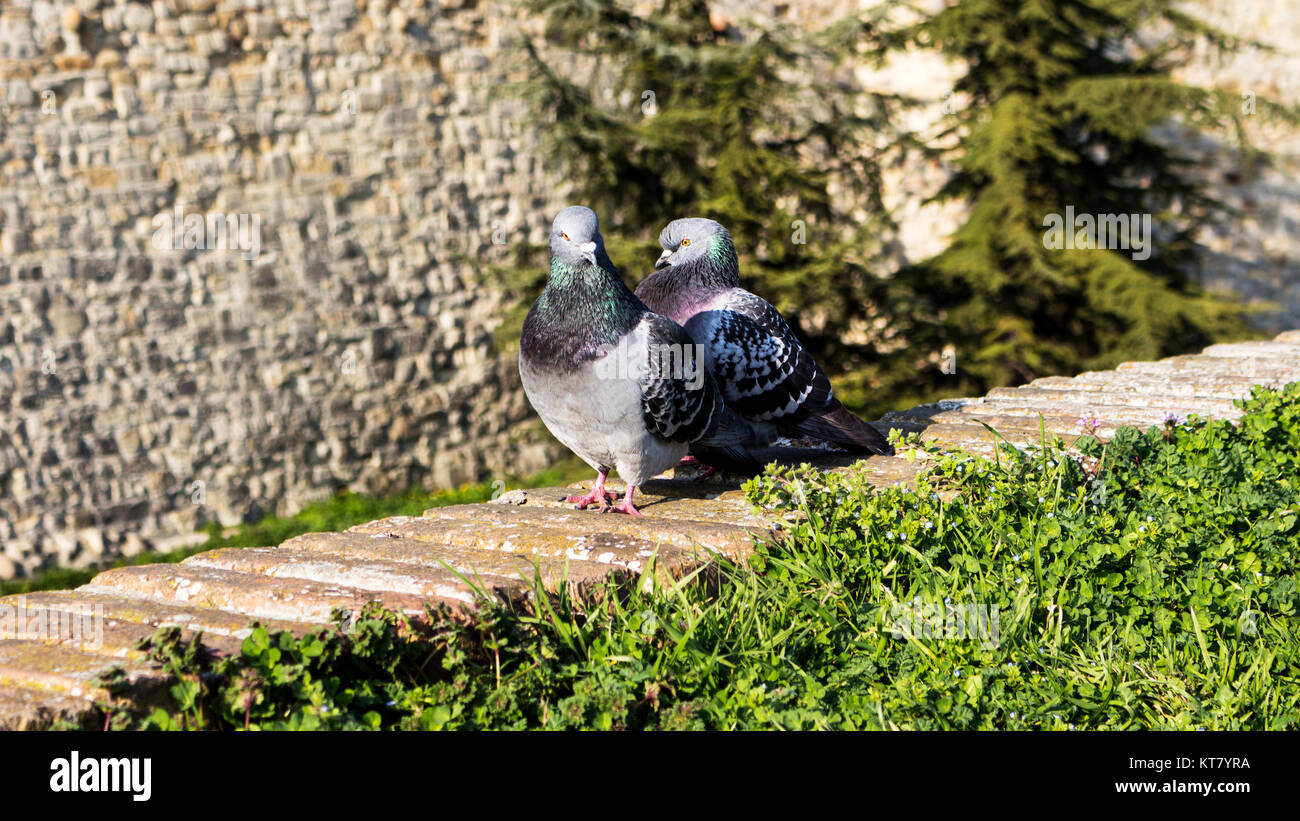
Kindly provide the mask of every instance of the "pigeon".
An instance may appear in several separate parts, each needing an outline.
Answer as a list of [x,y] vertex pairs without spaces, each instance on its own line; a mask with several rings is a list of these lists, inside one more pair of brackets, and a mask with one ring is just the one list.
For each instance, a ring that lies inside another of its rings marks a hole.
[[[704,364],[702,352],[680,325],[652,311],[626,286],[607,255],[594,212],[583,206],[570,206],[556,216],[549,239],[551,264],[547,284],[527,315],[520,339],[519,368],[526,396],[552,434],[598,472],[590,494],[566,498],[582,509],[595,502],[604,510],[640,515],[633,503],[635,488],[689,454],[739,473],[758,474],[763,468],[745,448],[757,438],[754,430],[728,408]],[[624,499],[610,509],[604,481],[612,469],[627,483]]]
[[751,424],[765,444],[781,436],[811,436],[852,452],[893,455],[893,448],[877,430],[846,409],[834,395],[828,378],[771,303],[741,287],[737,254],[731,235],[722,225],[710,219],[690,218],[669,222],[658,238],[663,251],[655,264],[655,270],[634,292],[651,309],[682,325],[692,339],[703,346],[706,363],[729,407]]

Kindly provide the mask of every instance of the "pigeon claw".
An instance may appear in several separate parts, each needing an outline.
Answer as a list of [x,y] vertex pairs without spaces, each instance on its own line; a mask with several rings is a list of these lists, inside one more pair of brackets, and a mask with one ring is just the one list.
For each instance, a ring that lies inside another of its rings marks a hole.
[[605,483],[607,475],[607,471],[599,471],[591,491],[585,495],[569,496],[564,500],[568,503],[576,503],[577,509],[584,509],[594,502],[600,502],[602,513],[617,495],[605,489]]
[[628,484],[624,499],[606,510],[610,511],[639,516],[643,514],[634,507],[632,500],[635,490],[635,486]]
[[630,515],[640,516],[643,515],[633,504],[630,500],[624,499],[606,510],[610,512],[624,513]]
[[694,478],[694,482],[701,482],[720,472],[718,467],[702,463],[698,463],[703,469],[702,473]]
[[594,488],[591,493],[580,496],[569,496],[564,500],[568,503],[576,503],[577,509],[584,509],[592,503],[598,502],[602,505],[602,510],[610,504],[616,496],[612,492],[602,489],[598,491]]
[[682,458],[677,465],[679,467],[699,467],[704,471],[699,475],[692,480],[697,482],[705,480],[719,472],[718,468],[700,461],[698,458],[692,455],[689,455]]

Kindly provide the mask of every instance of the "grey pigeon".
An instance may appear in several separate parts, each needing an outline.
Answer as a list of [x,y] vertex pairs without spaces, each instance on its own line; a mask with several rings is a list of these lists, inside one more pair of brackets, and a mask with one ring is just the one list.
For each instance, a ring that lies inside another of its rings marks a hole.
[[804,435],[818,438],[850,451],[891,455],[894,450],[880,433],[845,408],[834,395],[830,381],[772,305],[741,287],[735,245],[726,228],[711,219],[691,218],[670,222],[658,238],[663,251],[655,265],[656,270],[634,292],[648,307],[682,325],[695,341],[703,346],[707,364],[729,406],[753,426],[767,443],[778,436]]
[[567,499],[583,508],[595,501],[607,510],[606,476],[613,469],[627,482],[625,498],[612,509],[638,515],[632,501],[635,488],[689,454],[736,472],[754,474],[763,469],[744,448],[755,436],[754,431],[727,408],[715,383],[707,374],[698,347],[678,324],[649,310],[623,282],[606,253],[595,213],[586,207],[571,206],[558,213],[549,240],[551,263],[547,285],[528,313],[521,336],[519,362],[522,383],[528,399],[552,434],[599,473],[591,493]]

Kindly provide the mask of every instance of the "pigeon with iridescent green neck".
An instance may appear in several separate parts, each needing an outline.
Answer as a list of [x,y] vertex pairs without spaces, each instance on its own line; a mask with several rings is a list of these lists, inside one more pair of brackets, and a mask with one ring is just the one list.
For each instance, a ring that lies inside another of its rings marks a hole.
[[689,454],[739,473],[755,474],[763,469],[744,448],[755,437],[752,428],[728,409],[704,366],[702,354],[683,329],[674,322],[650,311],[625,285],[607,255],[594,212],[575,205],[559,212],[549,239],[551,266],[547,285],[526,317],[520,341],[519,367],[526,396],[552,434],[598,472],[590,494],[568,498],[583,508],[595,501],[607,510],[606,476],[613,469],[627,482],[625,498],[612,509],[638,515],[632,501],[635,488]]
[[656,271],[636,288],[636,296],[654,311],[682,325],[694,341],[702,345],[707,363],[729,407],[751,424],[765,442],[780,436],[811,436],[854,452],[893,454],[893,449],[879,432],[846,409],[834,395],[828,378],[772,305],[741,287],[736,249],[729,233],[717,222],[699,217],[671,221],[658,238],[663,251],[655,265]]

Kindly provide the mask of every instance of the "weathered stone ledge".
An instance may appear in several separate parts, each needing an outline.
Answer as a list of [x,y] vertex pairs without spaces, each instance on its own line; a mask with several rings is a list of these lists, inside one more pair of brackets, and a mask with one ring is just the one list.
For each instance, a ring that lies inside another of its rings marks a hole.
[[[455,612],[475,606],[477,588],[505,597],[523,595],[536,572],[551,590],[564,583],[581,588],[615,574],[632,579],[647,571],[677,577],[717,554],[738,560],[749,554],[755,537],[771,532],[769,522],[749,509],[735,483],[671,478],[647,483],[639,500],[643,518],[576,510],[562,500],[574,487],[514,491],[493,503],[434,508],[419,516],[392,517],[362,524],[340,533],[305,533],[277,547],[214,550],[177,563],[106,570],[81,589],[0,598],[0,605],[15,608],[19,618],[6,620],[0,609],[0,729],[42,728],[61,718],[85,720],[93,714],[92,702],[107,696],[92,685],[96,673],[115,663],[125,670],[132,700],[147,704],[165,690],[166,677],[133,646],[164,624],[202,632],[204,644],[216,653],[237,653],[251,620],[300,633],[327,624],[334,607],[356,608],[373,599],[423,620],[427,604],[445,604]],[[1270,341],[1211,346],[1199,355],[1123,364],[1113,371],[1041,378],[1021,388],[997,388],[984,397],[948,400],[886,415],[877,426],[919,432],[922,440],[989,453],[998,440],[982,423],[1014,442],[1036,443],[1044,428],[1069,440],[1079,434],[1079,417],[1097,418],[1103,438],[1122,425],[1157,425],[1169,414],[1235,419],[1241,415],[1231,400],[1249,395],[1251,385],[1280,385],[1300,379],[1300,333],[1297,329]],[[782,449],[763,452],[764,459],[835,469],[853,464],[857,457],[827,451]],[[869,480],[880,486],[912,480],[920,465],[901,457],[866,459]],[[63,632],[45,639],[27,630],[32,621],[63,622],[87,613],[103,617],[99,631]]]

